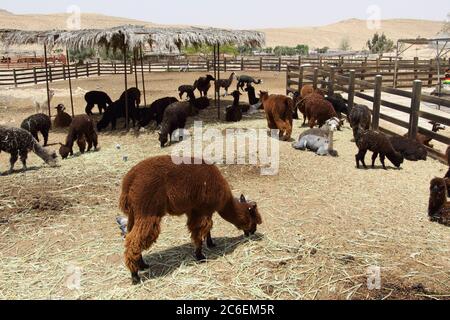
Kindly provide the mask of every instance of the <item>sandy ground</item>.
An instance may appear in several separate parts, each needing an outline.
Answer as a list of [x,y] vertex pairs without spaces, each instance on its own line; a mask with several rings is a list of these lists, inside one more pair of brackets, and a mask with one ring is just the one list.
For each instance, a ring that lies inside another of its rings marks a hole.
[[[280,173],[275,176],[261,176],[259,166],[219,166],[236,195],[244,193],[257,202],[264,220],[257,237],[247,240],[231,225],[216,216],[213,233],[219,246],[214,250],[205,250],[209,263],[196,264],[185,218],[168,218],[164,220],[159,240],[144,257],[151,267],[144,284],[132,287],[129,274],[123,263],[123,243],[114,218],[120,214],[118,207],[121,179],[132,166],[149,156],[171,153],[171,148],[160,150],[156,132],[137,133],[107,132],[100,135],[101,150],[61,162],[58,168],[48,168],[34,155],[30,155],[30,171],[0,177],[0,299],[242,299],[446,299],[450,298],[450,234],[448,228],[429,222],[427,216],[428,188],[430,179],[445,174],[447,167],[431,159],[426,162],[405,163],[402,170],[356,170],[354,159],[356,147],[351,141],[351,131],[348,126],[334,136],[339,158],[321,158],[311,153],[295,151],[288,142],[280,145]],[[21,90],[37,90],[32,94],[42,93],[44,86],[15,90],[14,98],[1,98],[0,121],[17,127],[23,118],[32,113],[31,99],[20,95]],[[178,85],[191,82],[199,74],[151,74],[147,82],[150,94],[148,101],[167,95],[175,95]],[[76,114],[84,111],[82,91],[103,88],[115,99],[120,95],[123,81],[120,76],[76,80],[73,87],[80,88],[75,100]],[[216,110],[209,110],[187,123],[190,129],[194,120],[204,120],[206,128],[267,128],[262,113],[235,124],[218,123]],[[254,74],[265,79],[262,88],[275,93],[284,93],[285,73]],[[367,290],[368,268],[381,267],[381,290]],[[56,83],[51,86],[57,91],[54,103],[70,104],[64,83]],[[70,279],[78,267],[81,273],[81,287],[77,290],[69,290]],[[58,131],[51,134],[50,143],[63,142],[66,132]],[[0,170],[5,171],[9,159],[3,152],[0,156]],[[294,137],[304,130],[297,121]]]

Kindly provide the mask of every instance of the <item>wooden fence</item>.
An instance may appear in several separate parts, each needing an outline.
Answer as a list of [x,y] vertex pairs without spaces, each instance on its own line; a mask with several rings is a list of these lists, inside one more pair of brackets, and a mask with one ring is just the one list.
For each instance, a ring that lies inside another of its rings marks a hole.
[[[341,75],[348,75],[350,70],[355,70],[355,75],[357,79],[363,80],[379,74],[383,76],[383,83],[387,83],[393,87],[410,87],[412,80],[422,80],[429,86],[435,85],[437,81],[437,64],[435,60],[400,60],[397,65],[392,58],[371,60],[365,58],[351,59],[342,57],[336,58],[313,58],[297,57],[293,58],[287,57],[241,57],[241,58],[221,60],[220,67],[221,72],[264,71],[285,72],[293,65],[300,65],[305,64],[311,67],[317,67],[323,70],[329,70],[335,67],[335,72]],[[121,74],[125,72],[123,63],[105,62],[99,60],[82,65],[64,65],[52,63],[48,65],[48,73],[49,81],[67,80],[69,76],[73,79],[95,76]],[[139,72],[143,71],[147,73],[156,72],[212,72],[213,64],[212,59],[196,60],[171,60],[155,62],[146,62],[142,68],[139,62],[136,68],[131,64],[127,68],[127,73]],[[29,68],[0,69],[0,85],[16,86],[30,84],[35,84],[45,82],[46,76],[45,67],[40,65]],[[442,73],[450,65],[449,61],[441,61]]]
[[[349,70],[347,74],[341,74],[338,67],[327,70],[311,67],[300,66],[289,66],[287,72],[286,90],[288,94],[298,91],[303,85],[310,84],[315,88],[320,88],[330,95],[337,91],[348,93],[347,101],[350,109],[355,105],[355,96],[372,104],[372,110],[373,118],[372,129],[381,131],[391,135],[398,135],[398,133],[380,126],[380,119],[393,125],[408,130],[410,138],[415,138],[418,133],[424,134],[435,140],[450,146],[450,138],[441,134],[436,133],[419,126],[419,120],[434,121],[450,127],[450,117],[441,116],[422,110],[421,109],[421,103],[430,103],[450,108],[450,100],[439,98],[422,93],[423,81],[418,74],[417,79],[412,79],[409,87],[412,87],[412,92],[398,89],[386,85],[383,74],[367,76],[367,73],[362,81],[357,70]],[[409,106],[405,106],[394,102],[382,99],[382,93],[384,93],[409,99]],[[381,107],[385,107],[406,114],[409,121],[402,120],[382,112]],[[433,149],[429,149],[430,154],[441,160],[445,159],[444,155]],[[365,93],[364,90],[374,90],[372,94]],[[430,85],[427,78],[424,83]]]

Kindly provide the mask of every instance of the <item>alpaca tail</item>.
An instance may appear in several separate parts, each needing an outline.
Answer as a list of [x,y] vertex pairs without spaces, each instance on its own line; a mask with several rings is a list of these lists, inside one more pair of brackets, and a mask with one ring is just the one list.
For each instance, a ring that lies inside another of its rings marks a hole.
[[33,152],[48,164],[51,166],[56,166],[57,162],[57,160],[56,162],[57,157],[55,152],[51,152],[44,148],[34,139],[33,140]]

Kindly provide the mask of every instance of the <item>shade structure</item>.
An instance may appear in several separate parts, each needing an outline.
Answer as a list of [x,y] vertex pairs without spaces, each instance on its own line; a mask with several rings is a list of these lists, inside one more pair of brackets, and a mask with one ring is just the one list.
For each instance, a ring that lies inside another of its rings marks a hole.
[[0,29],[0,41],[4,46],[27,45],[46,45],[50,49],[57,47],[75,49],[104,47],[108,49],[117,50],[122,50],[124,42],[129,51],[145,46],[149,46],[153,52],[170,53],[179,52],[182,47],[191,46],[214,45],[243,45],[255,48],[260,47],[265,45],[265,34],[257,31],[241,30],[228,30],[212,28],[198,28],[194,27],[184,28],[150,28],[128,25],[106,29],[60,30],[38,31],[31,31]]

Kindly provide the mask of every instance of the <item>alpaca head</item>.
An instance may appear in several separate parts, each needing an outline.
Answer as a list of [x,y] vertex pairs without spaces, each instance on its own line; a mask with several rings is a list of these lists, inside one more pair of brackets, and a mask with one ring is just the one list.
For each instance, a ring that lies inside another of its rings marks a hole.
[[164,134],[160,132],[159,134],[158,132],[160,144],[161,148],[164,148],[168,141],[168,135],[166,134]]
[[236,90],[231,93],[233,94],[231,94],[234,99],[239,99],[242,94],[238,91]]
[[52,151],[49,156],[46,160],[45,162],[49,165],[49,166],[54,167],[57,165],[57,161],[58,157],[55,151]]
[[398,152],[395,152],[391,155],[387,155],[388,159],[396,166],[394,167],[400,168],[404,161],[404,158],[402,154]]
[[206,77],[206,79],[208,82],[217,80],[213,77],[213,76],[208,74]]
[[342,126],[341,121],[340,119],[334,117],[326,121],[325,125],[321,127],[321,129],[326,130],[328,130],[334,132],[340,130],[341,126]]
[[64,104],[58,104],[58,106],[54,108],[58,111],[58,113],[60,112],[64,112],[65,111],[65,107]]
[[244,231],[245,236],[249,236],[255,234],[257,230],[257,226],[262,224],[262,218],[258,210],[256,202],[248,202],[244,195],[241,195],[238,206],[240,211],[244,216],[243,218],[244,224],[239,228]]
[[264,101],[268,99],[269,97],[269,93],[265,91],[260,91],[260,101]]
[[439,123],[432,121],[428,122],[433,126],[432,131],[437,133],[438,132],[442,130],[446,130],[446,127]]
[[53,90],[49,90],[49,95],[51,100],[55,95],[55,91]]
[[66,159],[67,159],[70,154],[71,150],[70,148],[62,144],[60,144],[59,155],[60,153],[61,158],[65,160]]

